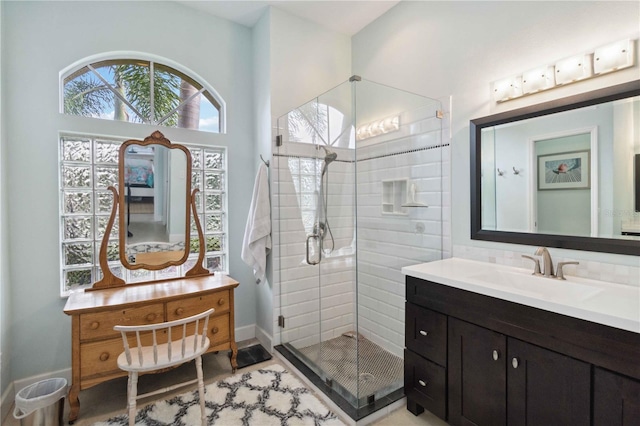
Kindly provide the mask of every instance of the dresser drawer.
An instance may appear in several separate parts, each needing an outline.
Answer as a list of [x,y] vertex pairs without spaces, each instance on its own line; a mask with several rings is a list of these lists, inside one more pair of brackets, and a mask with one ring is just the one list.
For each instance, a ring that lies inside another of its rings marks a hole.
[[[100,341],[82,343],[80,347],[80,357],[81,371],[82,378],[91,377],[97,375],[123,371],[117,365],[117,358],[124,350],[124,346],[122,337],[112,339],[108,339]],[[149,346],[153,345],[153,333],[149,332],[140,333],[140,338],[142,345]],[[166,332],[156,333],[156,342],[159,344],[166,343],[167,339]],[[137,340],[134,333],[128,337],[129,346],[133,351],[137,344]]]
[[80,349],[80,361],[81,377],[84,379],[88,377],[122,371],[117,367],[117,358],[124,350],[123,342],[121,338],[116,338],[97,342],[90,342],[81,344]]
[[172,301],[167,303],[167,320],[170,321],[187,317],[203,312],[210,308],[215,308],[214,315],[229,310],[230,302],[229,298],[230,294],[229,290],[225,290],[214,293]]
[[446,372],[445,368],[419,356],[408,350],[405,350],[405,394],[409,398],[442,419],[446,419],[446,396],[447,392],[446,385]]
[[208,329],[208,336],[211,342],[211,346],[215,346],[221,343],[226,342],[230,340],[230,328],[229,313],[223,315],[210,317]]
[[139,325],[156,323],[160,323],[164,321],[164,305],[161,303],[132,308],[127,308],[111,311],[81,314],[80,317],[80,340],[89,340],[114,337],[120,336],[120,334],[112,329],[116,325]]
[[442,366],[446,366],[447,348],[447,316],[418,306],[411,303],[406,303],[406,347],[412,351]]

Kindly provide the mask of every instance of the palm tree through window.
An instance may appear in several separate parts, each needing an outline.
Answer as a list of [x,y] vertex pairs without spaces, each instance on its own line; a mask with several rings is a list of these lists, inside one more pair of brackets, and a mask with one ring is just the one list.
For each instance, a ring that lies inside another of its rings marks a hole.
[[123,59],[111,59],[91,63],[69,73],[63,80],[63,112],[67,114],[114,120],[199,130],[218,133],[223,132],[222,105],[218,98],[201,84],[184,73],[166,65],[147,60]]

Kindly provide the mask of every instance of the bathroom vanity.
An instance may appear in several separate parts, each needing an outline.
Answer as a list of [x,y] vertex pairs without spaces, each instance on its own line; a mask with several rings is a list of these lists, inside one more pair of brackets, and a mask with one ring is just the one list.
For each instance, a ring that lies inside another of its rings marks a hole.
[[529,270],[455,258],[403,268],[402,272],[406,275],[406,316],[405,389],[408,410],[418,416],[425,408],[453,425],[561,425],[637,425],[640,415],[640,288],[569,277],[568,281],[532,276]]

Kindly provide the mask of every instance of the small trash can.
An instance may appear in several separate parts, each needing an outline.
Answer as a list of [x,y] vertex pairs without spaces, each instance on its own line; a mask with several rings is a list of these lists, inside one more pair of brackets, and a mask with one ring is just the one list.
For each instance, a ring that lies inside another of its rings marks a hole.
[[67,391],[67,381],[63,378],[54,378],[40,381],[26,387],[19,391],[15,398],[14,417],[20,421],[21,426],[62,426],[62,421],[64,405],[64,401]]

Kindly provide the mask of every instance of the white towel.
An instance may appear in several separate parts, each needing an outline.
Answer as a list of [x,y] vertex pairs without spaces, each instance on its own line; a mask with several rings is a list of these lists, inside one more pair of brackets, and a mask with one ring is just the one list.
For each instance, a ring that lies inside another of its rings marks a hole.
[[265,164],[261,163],[255,180],[252,200],[246,225],[241,256],[242,260],[249,266],[252,267],[257,284],[264,280],[266,269],[266,257],[271,248],[271,227],[270,204],[267,168]]

